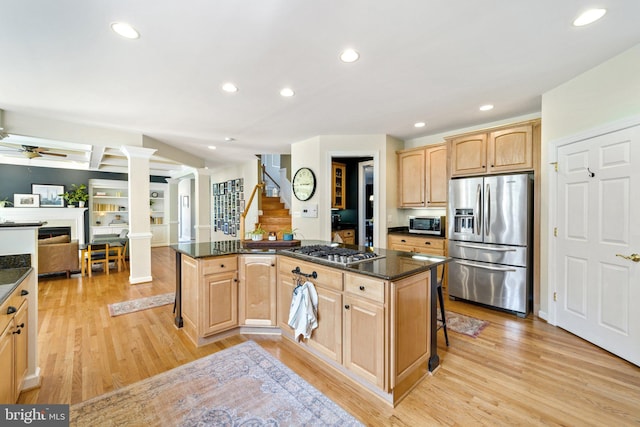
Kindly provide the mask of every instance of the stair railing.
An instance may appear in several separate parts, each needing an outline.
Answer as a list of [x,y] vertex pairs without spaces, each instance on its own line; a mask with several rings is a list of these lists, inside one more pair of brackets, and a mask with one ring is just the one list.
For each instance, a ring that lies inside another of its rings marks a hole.
[[245,210],[241,213],[240,224],[240,239],[243,240],[245,239],[245,220],[254,198],[258,189],[263,187],[266,185],[262,182],[256,184],[246,205]]
[[265,167],[264,164],[261,164],[261,166],[263,177],[265,176],[268,177],[278,190],[278,193],[280,193],[280,186],[278,182],[267,172]]

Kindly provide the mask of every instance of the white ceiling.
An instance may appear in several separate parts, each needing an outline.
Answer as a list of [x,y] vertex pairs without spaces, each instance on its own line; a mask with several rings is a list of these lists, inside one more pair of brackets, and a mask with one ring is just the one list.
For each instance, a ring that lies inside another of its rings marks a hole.
[[[8,111],[143,134],[206,159],[210,167],[246,160],[255,153],[289,153],[289,144],[322,134],[388,134],[404,140],[540,111],[541,94],[633,46],[640,43],[640,0],[519,0],[394,0],[191,0],[183,2],[163,0],[2,0],[0,35],[0,108]],[[578,29],[570,24],[581,11],[595,6],[609,9],[603,20]],[[130,22],[142,35],[137,41],[120,38],[109,29],[111,21]],[[353,47],[362,55],[357,63],[345,64],[338,59],[341,49]],[[241,89],[233,95],[221,91],[222,83],[232,81]],[[281,98],[279,90],[286,85],[297,91],[293,98]],[[488,102],[496,109],[482,114],[477,107]],[[418,130],[412,125],[423,120],[428,126]],[[225,137],[234,137],[234,142],[224,142]]]

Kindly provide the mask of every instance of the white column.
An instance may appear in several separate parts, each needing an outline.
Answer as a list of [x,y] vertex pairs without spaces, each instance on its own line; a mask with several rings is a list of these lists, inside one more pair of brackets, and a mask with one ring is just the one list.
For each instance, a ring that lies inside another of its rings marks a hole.
[[165,195],[165,205],[166,209],[165,220],[169,225],[169,244],[177,244],[179,240],[179,219],[178,215],[179,203],[179,190],[178,185],[180,181],[179,179],[166,178],[165,180],[168,184],[168,189]]
[[131,284],[147,282],[152,281],[151,266],[151,242],[152,236],[150,224],[150,207],[149,203],[150,193],[150,158],[156,150],[140,147],[122,146],[121,151],[127,156],[129,173],[128,186],[129,214],[129,239],[130,273],[129,280]]
[[195,172],[195,207],[196,211],[195,218],[196,223],[194,228],[196,233],[195,240],[197,242],[207,242],[211,241],[211,186],[210,171],[207,169],[197,169]]

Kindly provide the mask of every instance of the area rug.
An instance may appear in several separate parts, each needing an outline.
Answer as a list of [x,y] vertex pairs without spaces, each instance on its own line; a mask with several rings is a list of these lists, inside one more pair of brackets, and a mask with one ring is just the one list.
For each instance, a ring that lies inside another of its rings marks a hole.
[[[479,319],[454,312],[445,310],[445,314],[447,321],[447,331],[452,331],[476,338],[480,333],[489,323],[489,322]],[[441,319],[438,315],[438,326],[441,326]]]
[[139,382],[72,406],[70,410],[70,426],[80,426],[262,426],[362,426],[357,420],[252,341],[248,341]]
[[175,299],[175,292],[158,295],[111,304],[108,305],[110,315],[113,317],[138,311],[174,303]]

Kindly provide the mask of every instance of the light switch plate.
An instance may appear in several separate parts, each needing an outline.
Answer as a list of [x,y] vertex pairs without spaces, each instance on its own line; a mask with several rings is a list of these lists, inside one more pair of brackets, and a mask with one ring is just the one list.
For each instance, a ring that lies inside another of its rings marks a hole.
[[301,216],[305,218],[317,218],[318,216],[318,205],[316,204],[305,204],[307,205],[303,205],[302,209]]

